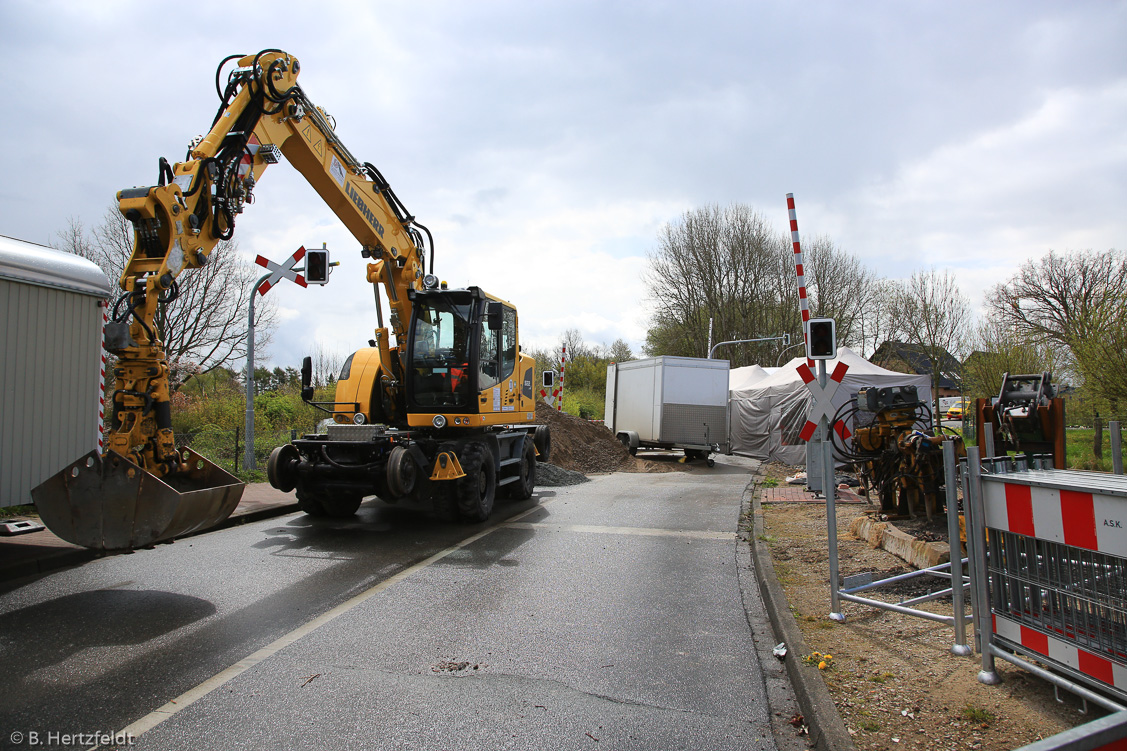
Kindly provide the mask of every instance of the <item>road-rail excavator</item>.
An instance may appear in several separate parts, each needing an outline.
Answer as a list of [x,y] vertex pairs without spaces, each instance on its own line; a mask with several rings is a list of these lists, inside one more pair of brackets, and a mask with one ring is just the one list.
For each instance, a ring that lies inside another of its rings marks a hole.
[[[191,146],[185,161],[171,165],[161,158],[157,185],[119,191],[119,208],[135,229],[135,248],[119,280],[123,292],[105,329],[106,348],[116,355],[111,422],[105,451],[86,454],[32,491],[43,521],[64,540],[99,550],[133,549],[213,526],[227,517],[239,503],[244,485],[235,477],[189,449],[177,448],[171,422],[169,367],[156,322],[158,307],[176,297],[180,273],[203,266],[217,243],[232,236],[236,218],[253,199],[253,189],[267,167],[284,159],[293,165],[359,241],[367,280],[373,285],[377,318],[374,337],[345,361],[332,403],[314,402],[308,357],[302,367],[302,399],[333,415],[325,430],[274,449],[266,468],[271,485],[285,492],[295,490],[301,508],[311,516],[351,516],[367,495],[426,509],[446,519],[481,521],[490,515],[498,490],[518,500],[532,497],[537,461],[547,460],[551,444],[547,426],[535,426],[534,359],[520,353],[516,308],[476,287],[450,289],[433,274],[434,250],[430,232],[410,215],[375,166],[357,161],[336,136],[333,118],[309,100],[298,84],[299,60],[274,48],[247,56],[230,56],[220,63],[215,80],[221,103],[209,133]],[[233,60],[236,66],[221,90],[220,73]],[[385,325],[379,287],[383,287],[390,309]]]

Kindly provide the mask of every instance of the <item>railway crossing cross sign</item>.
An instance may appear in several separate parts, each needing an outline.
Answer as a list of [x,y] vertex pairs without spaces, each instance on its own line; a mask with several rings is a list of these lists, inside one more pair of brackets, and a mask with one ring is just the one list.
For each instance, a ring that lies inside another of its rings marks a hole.
[[306,249],[302,245],[287,259],[280,263],[276,263],[259,254],[256,259],[257,264],[266,268],[273,273],[257,287],[259,294],[264,295],[276,284],[283,279],[289,279],[303,287],[308,287],[303,275],[294,270],[294,265],[306,255]]
[[[833,407],[832,400],[838,389],[848,369],[848,365],[840,360],[824,386],[819,384],[816,377],[807,364],[802,362],[797,368],[798,373],[814,397],[814,401],[808,413],[808,418],[799,436],[803,441],[810,442],[822,418],[831,419],[833,414]],[[834,427],[840,431],[844,429],[844,425]]]

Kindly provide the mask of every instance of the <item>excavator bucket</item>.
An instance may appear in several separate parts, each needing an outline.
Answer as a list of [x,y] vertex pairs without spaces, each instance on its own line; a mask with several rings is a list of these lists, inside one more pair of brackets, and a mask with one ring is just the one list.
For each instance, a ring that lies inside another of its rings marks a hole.
[[239,503],[245,486],[240,480],[190,449],[182,448],[181,453],[189,467],[187,471],[158,477],[144,470],[112,450],[104,456],[95,451],[85,455],[32,490],[32,497],[42,520],[51,531],[66,541],[92,549],[105,551],[128,550],[211,527],[226,519]]

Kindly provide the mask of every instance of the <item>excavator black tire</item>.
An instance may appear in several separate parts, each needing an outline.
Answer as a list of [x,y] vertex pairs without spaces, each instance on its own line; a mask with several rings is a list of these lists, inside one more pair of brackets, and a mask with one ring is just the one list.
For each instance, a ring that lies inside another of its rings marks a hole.
[[550,461],[551,447],[550,427],[546,425],[537,425],[534,431],[533,436],[534,445],[538,454],[537,460],[543,462]]
[[506,486],[507,496],[514,500],[526,500],[532,496],[536,479],[536,450],[532,440],[526,439],[523,447],[517,482],[512,483]]
[[296,495],[299,507],[307,515],[315,517],[323,517],[327,515],[325,510],[321,503],[319,496],[308,490],[302,489],[298,489]]
[[471,522],[481,522],[487,520],[492,512],[496,493],[496,469],[488,450],[481,443],[469,443],[458,460],[467,476],[457,480],[456,490],[458,507],[463,520]]
[[355,515],[363,500],[363,496],[358,493],[334,493],[320,496],[320,502],[326,516],[333,518],[347,518]]

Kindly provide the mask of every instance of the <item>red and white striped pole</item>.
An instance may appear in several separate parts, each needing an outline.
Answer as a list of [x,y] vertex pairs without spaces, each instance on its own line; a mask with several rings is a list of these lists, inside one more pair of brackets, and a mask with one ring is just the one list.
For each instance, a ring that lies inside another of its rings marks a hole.
[[566,364],[566,345],[562,345],[561,356],[561,361],[559,382],[559,386],[558,390],[559,396],[556,406],[558,411],[562,412],[563,397],[564,379]]
[[109,300],[102,300],[98,304],[103,310],[101,333],[101,354],[97,395],[98,393],[98,416],[96,441],[99,452],[104,450],[104,429],[105,385],[107,358],[107,352],[105,344],[105,329],[108,322]]
[[[787,193],[787,201],[795,265],[797,275],[804,340],[808,343],[809,332],[808,325],[810,314],[804,272],[804,262],[799,237],[793,193]],[[807,366],[814,369],[815,363],[808,359]]]

